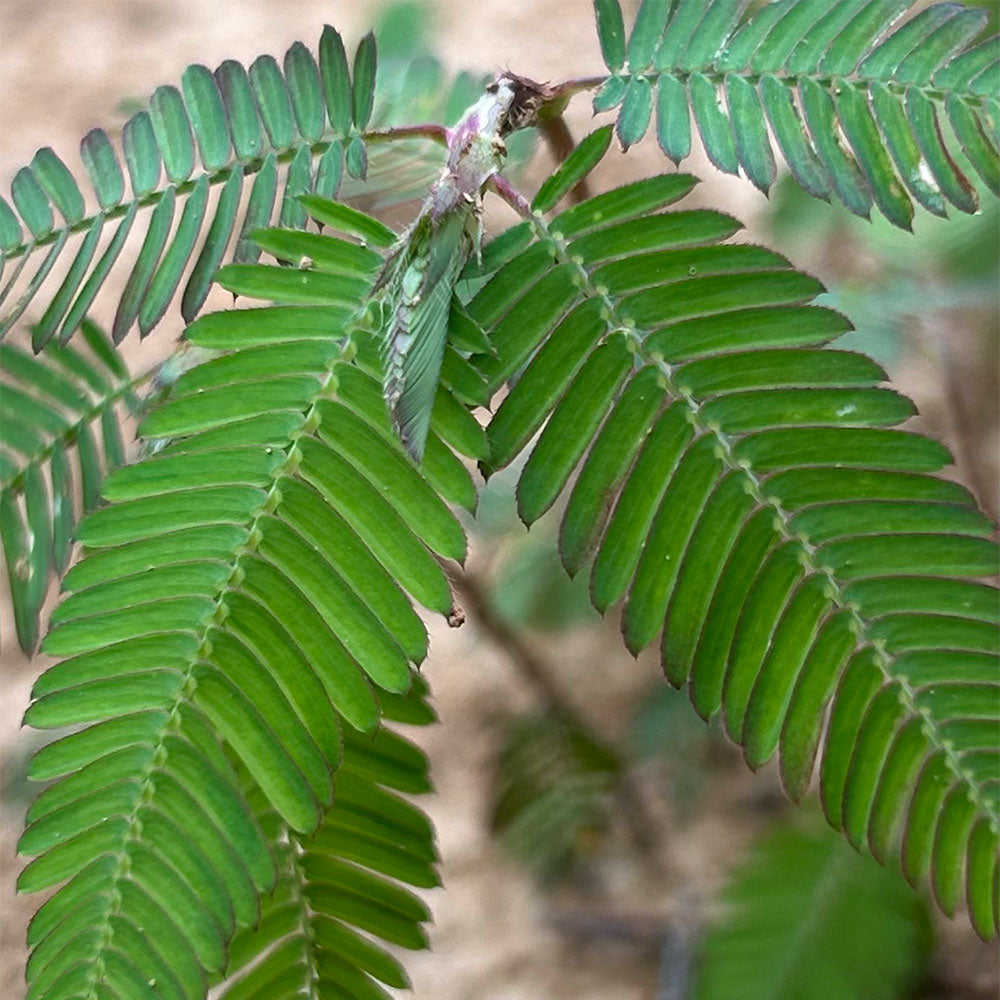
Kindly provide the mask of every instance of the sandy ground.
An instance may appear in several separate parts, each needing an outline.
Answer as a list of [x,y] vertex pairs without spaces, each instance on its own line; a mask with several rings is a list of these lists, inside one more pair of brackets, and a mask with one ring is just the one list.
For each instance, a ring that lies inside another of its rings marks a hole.
[[[506,657],[471,623],[457,632],[432,625],[433,657],[426,668],[442,723],[420,736],[431,757],[437,791],[427,804],[439,831],[445,889],[429,894],[435,917],[431,952],[407,957],[416,1000],[651,1000],[656,996],[663,928],[687,928],[697,910],[707,908],[727,866],[770,813],[778,785],[771,770],[751,777],[725,757],[712,786],[719,802],[693,819],[681,820],[660,806],[652,806],[662,838],[653,857],[642,862],[614,843],[598,863],[590,885],[554,896],[541,895],[521,869],[508,860],[488,834],[488,777],[504,714],[535,704]],[[175,81],[189,62],[214,66],[227,57],[248,63],[262,51],[280,55],[294,39],[314,45],[326,20],[344,32],[349,50],[370,24],[375,3],[352,0],[0,0],[0,126],[6,139],[0,152],[0,186],[5,192],[15,171],[39,146],[50,145],[75,168],[78,139],[93,125],[120,125],[122,99],[145,97],[157,83]],[[541,79],[599,72],[601,64],[587,0],[434,0],[440,29],[436,50],[448,66],[492,69],[503,65]],[[612,626],[584,631],[541,646],[578,702],[610,735],[620,731],[637,695],[657,674],[646,656],[637,664],[623,653]],[[23,928],[33,904],[9,897],[17,866],[13,850],[24,804],[8,803],[0,828],[2,956],[0,995],[21,995]],[[0,721],[6,784],[30,748],[17,731],[32,679],[45,663],[24,664],[9,645],[4,650],[5,694]],[[963,923],[948,924],[943,968],[975,965],[973,981],[988,992],[993,974],[989,952],[973,940]],[[714,176],[697,197],[747,219],[764,201],[744,182]],[[947,435],[950,427],[935,372],[915,366],[904,373],[905,387],[931,416],[931,428]],[[611,155],[598,182],[608,184],[664,166],[656,151],[645,148],[627,160]],[[588,103],[581,99],[570,117],[577,136],[588,128]],[[153,340],[164,350],[180,330],[161,328]],[[685,167],[710,178],[712,172],[693,161]]]

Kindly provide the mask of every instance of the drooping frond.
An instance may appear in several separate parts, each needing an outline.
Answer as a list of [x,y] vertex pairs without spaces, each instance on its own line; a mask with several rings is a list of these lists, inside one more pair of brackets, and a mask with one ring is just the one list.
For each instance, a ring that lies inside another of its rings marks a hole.
[[[274,1000],[336,996],[385,997],[377,983],[405,989],[410,984],[402,964],[381,945],[418,949],[428,946],[423,924],[430,918],[425,904],[405,887],[429,888],[440,884],[434,866],[437,856],[431,825],[422,811],[400,796],[430,790],[426,757],[411,743],[384,727],[374,741],[348,736],[341,764],[334,779],[334,803],[314,833],[302,837],[287,828],[257,789],[249,795],[266,834],[279,856],[277,886],[262,902],[261,919],[255,927],[242,929],[233,940],[225,980],[215,989],[224,1000],[258,996]],[[424,699],[426,687],[418,677],[406,698],[381,698],[385,718],[417,725],[433,722],[435,715]],[[385,761],[372,768],[373,753]]]
[[1000,783],[997,592],[971,579],[998,571],[992,525],[962,486],[932,475],[950,460],[942,445],[895,427],[914,412],[909,400],[879,385],[885,374],[865,356],[820,348],[851,327],[841,314],[808,304],[823,287],[768,249],[725,242],[740,226],[732,217],[701,209],[663,211],[693,188],[694,177],[676,175],[651,178],[591,199],[546,222],[538,215],[505,233],[483,251],[492,275],[467,303],[467,312],[487,333],[496,355],[473,358],[494,391],[518,375],[489,424],[489,471],[509,464],[539,433],[516,487],[519,514],[530,525],[567,492],[559,539],[563,564],[575,574],[592,558],[591,596],[601,613],[624,597],[623,635],[634,654],[659,637],[663,666],[671,684],[688,686],[695,708],[705,719],[718,712],[753,768],[780,751],[782,775],[791,798],[803,796],[821,744],[820,790],[829,821],[857,847],[867,844],[879,860],[901,851],[905,874],[915,885],[929,878],[942,909],[952,914],[965,894],[973,923],[984,937],[994,933]]
[[868,216],[873,203],[897,226],[909,228],[913,213],[911,197],[934,214],[945,216],[948,203],[965,212],[975,212],[979,201],[962,162],[966,159],[990,190],[1000,195],[1000,44],[997,37],[981,38],[987,11],[951,2],[936,3],[905,18],[911,0],[780,0],[757,6],[741,20],[746,4],[737,0],[643,0],[627,41],[618,0],[595,0],[602,51],[611,74],[595,98],[595,111],[617,109],[617,132],[624,147],[642,139],[654,118],[658,143],[676,163],[690,154],[692,113],[708,156],[718,169],[735,175],[741,168],[756,186],[767,192],[776,176],[770,131],[797,181],[812,195],[825,199],[835,196],[857,215]]
[[[225,286],[269,298],[279,305],[205,315],[188,329],[188,341],[221,354],[182,375],[139,427],[153,454],[107,478],[102,490],[110,503],[82,520],[77,533],[88,553],[65,577],[66,599],[56,608],[43,650],[63,659],[37,681],[25,722],[39,728],[87,726],[43,748],[30,765],[33,779],[63,778],[35,799],[19,849],[35,857],[21,876],[20,889],[31,892],[67,881],[31,925],[30,997],[84,995],[98,981],[140,996],[201,996],[208,977],[225,970],[227,945],[236,927],[256,923],[259,896],[276,878],[267,842],[222,746],[226,743],[285,825],[297,835],[310,835],[330,807],[342,745],[357,796],[382,800],[360,780],[416,792],[409,774],[423,773],[422,757],[399,737],[379,732],[380,703],[407,692],[427,649],[427,634],[410,598],[443,615],[452,612],[451,590],[437,558],[462,560],[467,546],[463,531],[441,496],[473,507],[476,495],[464,464],[442,440],[472,441],[473,457],[483,457],[484,433],[463,405],[442,387],[422,471],[410,464],[391,429],[382,398],[379,348],[364,322],[380,256],[357,241],[298,233],[299,246],[283,242],[279,253],[312,259],[311,269],[238,264],[221,273]],[[314,203],[313,212],[344,233],[387,245],[395,236],[374,220],[334,203]],[[260,235],[276,249],[289,234]],[[337,881],[322,861],[317,881]]]
[[[275,222],[286,228],[305,228],[307,215],[297,197],[304,194],[357,199],[371,207],[418,196],[440,169],[440,153],[421,138],[382,143],[378,131],[399,123],[400,113],[424,109],[431,120],[447,117],[456,103],[464,108],[476,83],[466,75],[443,87],[441,66],[428,57],[406,64],[397,59],[379,70],[379,83],[389,96],[406,93],[405,109],[375,95],[375,42],[372,34],[362,40],[350,70],[340,35],[327,25],[315,56],[301,43],[294,43],[280,64],[270,56],[260,56],[248,69],[229,59],[213,72],[197,64],[184,71],[180,87],[160,86],[147,107],[126,122],[118,143],[102,129],[93,129],[81,142],[81,159],[92,193],[85,194],[70,170],[50,149],[43,149],[15,175],[9,202],[0,196],[0,269],[12,272],[0,289],[0,338],[24,315],[33,327],[32,342],[36,351],[56,335],[63,344],[71,337],[111,274],[121,274],[124,286],[111,333],[116,344],[137,324],[143,337],[151,331],[179,297],[181,316],[189,323],[202,309],[216,270],[227,258],[241,264],[258,260],[260,249],[248,235]],[[145,226],[142,243],[134,260],[120,256],[132,228]],[[72,262],[59,282],[49,275],[63,257]]]
[[717,923],[709,929],[701,945],[693,997],[697,1000],[794,1000],[805,996],[813,1000],[891,1000],[908,995],[919,982],[928,956],[931,934],[925,906],[895,874],[854,853],[828,830],[785,828],[773,832],[754,846],[750,857],[735,870],[721,896],[724,908]]
[[25,653],[33,652],[38,640],[40,612],[52,577],[67,569],[78,510],[90,511],[98,504],[103,476],[124,463],[125,451],[120,428],[121,413],[134,408],[133,391],[143,378],[131,378],[120,355],[104,333],[91,322],[83,321],[83,337],[88,350],[50,344],[38,358],[9,344],[0,344],[0,527],[18,640]]

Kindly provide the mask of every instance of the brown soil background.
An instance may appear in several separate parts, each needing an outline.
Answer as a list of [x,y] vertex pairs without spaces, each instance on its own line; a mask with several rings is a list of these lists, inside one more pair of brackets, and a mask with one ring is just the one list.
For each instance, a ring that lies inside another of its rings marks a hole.
[[[653,858],[638,863],[626,844],[612,842],[599,863],[598,885],[545,897],[488,835],[489,777],[503,716],[537,704],[503,653],[472,622],[456,632],[431,622],[433,655],[426,668],[442,723],[419,736],[431,756],[436,792],[426,804],[438,829],[445,889],[428,894],[435,915],[431,952],[405,957],[417,1000],[652,1000],[657,991],[657,933],[668,924],[682,929],[708,908],[728,866],[767,819],[779,788],[773,769],[751,776],[725,752],[713,780],[711,805],[685,821],[654,805],[653,815],[661,840]],[[349,51],[370,25],[378,5],[366,0],[287,0],[0,0],[0,127],[5,138],[0,154],[0,186],[6,193],[14,173],[41,146],[50,145],[76,170],[78,141],[92,125],[120,126],[122,99],[146,97],[158,83],[176,81],[189,62],[215,66],[226,57],[248,63],[263,51],[279,56],[296,39],[314,46],[325,21],[343,32]],[[600,72],[601,63],[588,0],[433,0],[429,5],[439,23],[436,52],[450,70],[507,67],[542,80]],[[646,654],[636,663],[624,653],[611,621],[605,628],[583,630],[551,640],[530,638],[573,694],[574,703],[610,737],[619,733],[636,697],[658,675],[655,660]],[[13,848],[22,822],[22,806],[8,804],[0,826],[0,996],[22,995],[24,927],[35,903],[12,897],[18,863]],[[988,997],[996,978],[994,950],[978,943],[963,920],[940,922],[939,979],[964,983],[962,995],[943,987],[940,996]],[[45,662],[24,663],[4,626],[4,698],[0,719],[4,784],[37,741],[18,727],[32,681]],[[959,346],[960,361],[970,373],[977,439],[970,454],[986,467],[979,483],[996,484],[995,375],[981,370],[982,357]],[[918,401],[925,429],[954,443],[956,424],[934,363],[917,357],[897,374],[904,390]],[[696,201],[717,206],[751,222],[765,200],[745,182],[721,177],[696,155],[684,167],[708,180],[696,192]],[[611,155],[595,182],[604,187],[666,167],[657,150],[646,143],[625,159]],[[579,97],[569,117],[577,137],[588,128],[589,103]],[[178,332],[164,324],[153,338],[154,349],[166,350]],[[995,485],[983,500],[996,511]],[[797,261],[820,274],[823,263]],[[546,169],[543,153],[534,176]]]

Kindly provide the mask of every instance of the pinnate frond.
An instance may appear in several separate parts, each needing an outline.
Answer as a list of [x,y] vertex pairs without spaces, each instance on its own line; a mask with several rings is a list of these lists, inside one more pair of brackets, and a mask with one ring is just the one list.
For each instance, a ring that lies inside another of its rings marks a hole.
[[102,477],[122,464],[126,456],[120,425],[123,413],[136,407],[133,391],[145,378],[131,378],[121,357],[104,332],[88,320],[83,323],[84,348],[51,344],[37,357],[10,344],[0,344],[0,373],[4,376],[0,393],[0,528],[19,644],[26,653],[33,652],[38,639],[40,613],[52,578],[66,569],[70,559],[78,510],[91,511],[99,502]]
[[[376,784],[412,793],[427,790],[424,757],[409,742],[378,727],[383,705],[410,722],[401,698],[414,684],[413,667],[427,655],[427,633],[410,600],[446,615],[452,611],[451,590],[437,559],[464,559],[466,536],[434,484],[459,502],[475,496],[467,470],[436,433],[423,475],[408,461],[390,427],[381,396],[378,346],[364,322],[380,255],[350,238],[301,236],[302,247],[281,246],[285,255],[312,254],[313,269],[237,264],[219,275],[226,287],[275,300],[276,306],[206,315],[187,330],[190,342],[221,353],[176,379],[166,400],[145,417],[138,432],[154,446],[151,456],[108,477],[102,489],[109,504],[83,519],[76,534],[88,553],[64,578],[69,596],[56,608],[43,650],[62,659],[38,679],[25,722],[38,728],[85,727],[43,748],[30,767],[34,779],[62,778],[34,801],[19,850],[35,857],[21,876],[21,890],[33,891],[66,882],[33,925],[29,996],[68,996],[101,981],[126,992],[154,979],[142,996],[196,996],[226,968],[228,943],[237,927],[256,923],[259,897],[276,879],[269,838],[226,753],[227,746],[289,832],[309,838],[334,801],[331,774],[346,760],[342,779],[378,817]],[[319,884],[345,879],[377,908],[376,882],[353,871],[353,861],[377,869],[382,848],[354,857],[365,839],[320,832],[305,857],[317,856]],[[479,455],[486,438],[465,407],[445,389],[436,424],[448,438],[472,437]],[[344,233],[393,236],[377,222],[332,202],[314,209]],[[319,850],[334,837],[333,862]],[[385,872],[406,880],[405,868]]]
[[624,148],[643,138],[654,119],[659,147],[676,163],[690,155],[692,114],[709,158],[718,169],[735,175],[741,169],[760,190],[769,191],[777,173],[770,134],[799,184],[814,197],[840,199],[853,213],[867,217],[873,204],[896,226],[910,228],[914,199],[931,213],[944,216],[949,204],[966,213],[976,212],[979,198],[967,175],[966,160],[990,190],[1000,195],[1000,49],[997,37],[981,38],[988,17],[983,9],[950,2],[933,4],[906,17],[911,0],[782,0],[757,6],[744,18],[745,3],[726,0],[642,1],[627,40],[618,0],[595,0],[602,51],[611,74],[595,98],[595,112],[617,108],[617,132]]
[[591,562],[590,597],[602,613],[624,597],[622,636],[634,654],[659,638],[663,667],[672,685],[688,687],[695,708],[705,719],[717,713],[753,768],[779,753],[783,780],[792,799],[804,795],[819,755],[820,791],[827,817],[858,849],[866,845],[881,860],[900,854],[905,875],[916,885],[929,878],[941,908],[952,914],[964,897],[978,932],[994,934],[998,830],[997,767],[997,593],[973,578],[997,574],[993,526],[961,485],[932,475],[950,460],[944,447],[897,426],[914,412],[910,401],[881,385],[885,374],[865,356],[821,348],[851,327],[841,314],[808,304],[823,287],[770,250],[725,241],[740,228],[734,218],[703,209],[663,211],[693,188],[694,177],[659,176],[597,196],[545,222],[539,215],[505,233],[483,251],[492,275],[465,305],[497,353],[472,359],[494,391],[517,375],[490,422],[487,473],[511,463],[537,437],[517,482],[518,513],[529,526],[564,495],[559,551],[570,574]]
[[543,882],[552,882],[567,873],[589,845],[596,843],[608,826],[616,780],[620,779],[622,761],[610,747],[599,742],[573,720],[548,712],[514,718],[507,726],[497,760],[495,790],[491,821],[510,853]]

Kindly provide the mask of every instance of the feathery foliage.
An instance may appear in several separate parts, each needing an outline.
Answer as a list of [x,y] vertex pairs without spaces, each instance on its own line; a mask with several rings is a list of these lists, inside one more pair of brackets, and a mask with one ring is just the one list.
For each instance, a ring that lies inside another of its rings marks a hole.
[[949,203],[963,212],[976,212],[979,201],[963,158],[995,194],[1000,194],[1000,43],[997,36],[982,38],[987,12],[952,2],[935,3],[901,22],[910,0],[782,0],[758,6],[744,19],[745,0],[643,0],[627,40],[618,0],[594,0],[602,51],[610,73],[594,100],[595,112],[618,108],[616,130],[624,149],[643,138],[655,114],[657,140],[664,153],[678,163],[690,154],[692,113],[708,157],[718,169],[735,175],[741,169],[758,188],[768,192],[777,174],[769,130],[795,178],[812,196],[839,199],[855,214],[868,217],[873,202],[894,225],[910,229],[914,199],[928,211],[944,216]]
[[819,348],[851,327],[841,314],[808,304],[823,288],[771,250],[723,242],[740,228],[733,218],[709,210],[665,210],[694,187],[694,177],[660,176],[608,192],[545,221],[537,216],[501,237],[510,256],[466,305],[497,353],[476,362],[492,389],[519,375],[490,422],[487,473],[510,463],[539,432],[516,487],[519,515],[530,526],[567,491],[560,532],[560,556],[571,575],[591,560],[591,600],[602,613],[625,596],[622,624],[624,643],[635,654],[659,637],[663,668],[671,684],[688,686],[695,709],[706,719],[720,711],[728,733],[755,769],[779,752],[783,781],[792,799],[805,795],[821,745],[820,790],[829,822],[882,860],[901,849],[905,874],[915,885],[929,878],[942,909],[953,913],[964,894],[980,933],[993,934],[997,837],[997,591],[968,579],[998,572],[993,527],[962,486],[930,475],[950,460],[941,445],[896,427],[914,412],[910,401],[879,385],[885,374],[865,356]]
[[598,744],[590,733],[572,721],[549,712],[512,720],[505,733],[497,763],[496,788],[491,823],[501,835],[509,851],[545,883],[566,874],[589,841],[595,841],[608,822],[609,804],[622,763],[609,747]]
[[[996,935],[1000,808],[997,591],[976,579],[997,574],[994,528],[962,486],[934,474],[950,460],[943,446],[899,427],[914,411],[869,358],[826,346],[851,326],[841,314],[810,304],[823,287],[770,249],[730,242],[740,223],[719,211],[677,207],[697,181],[687,174],[653,176],[552,213],[609,149],[612,125],[588,135],[540,188],[524,217],[473,255],[458,277],[422,461],[413,463],[393,429],[383,396],[386,314],[375,280],[398,235],[373,217],[333,199],[341,169],[363,178],[377,99],[374,39],[363,39],[349,72],[340,35],[326,29],[317,60],[299,44],[284,59],[185,71],[183,93],[167,86],[126,127],[122,143],[135,198],[124,201],[124,175],[104,132],[85,139],[85,162],[102,211],[85,220],[81,191],[61,164],[44,152],[16,178],[12,209],[0,203],[0,248],[19,270],[35,249],[49,249],[7,324],[23,312],[74,229],[88,234],[32,338],[39,357],[6,347],[2,534],[23,646],[33,648],[46,581],[66,565],[73,520],[68,453],[76,449],[86,515],[74,529],[85,555],[67,572],[42,650],[60,659],[38,678],[24,722],[39,729],[68,730],[32,758],[30,777],[50,783],[29,809],[21,890],[60,889],[41,907],[30,930],[29,997],[196,998],[225,980],[225,996],[382,997],[406,975],[369,935],[402,947],[423,947],[426,909],[404,886],[436,885],[432,837],[425,817],[399,796],[428,790],[423,752],[380,720],[419,725],[433,720],[419,674],[429,641],[415,604],[461,623],[442,562],[465,560],[467,540],[453,509],[477,510],[472,462],[487,476],[528,452],[517,482],[518,514],[529,525],[559,503],[559,556],[570,575],[589,565],[591,602],[603,614],[623,598],[622,636],[634,654],[658,639],[664,671],[705,719],[717,714],[753,769],[777,754],[787,792],[798,801],[808,789],[816,763],[826,819],[852,844],[930,888],[946,914],[964,904],[979,935]],[[924,147],[943,101],[965,154],[980,168],[973,136],[996,163],[982,45],[947,60],[971,36],[973,20],[948,8],[880,40],[899,3],[871,0],[849,25],[838,3],[818,22],[814,0],[777,0],[733,32],[740,3],[643,3],[628,43],[616,0],[598,0],[599,37],[612,74],[598,101],[623,93],[617,133],[628,144],[646,131],[651,77],[622,71],[656,66],[660,105],[689,93],[707,144],[731,142],[745,168],[768,146],[752,82],[804,103],[774,134],[816,143],[817,176],[839,193],[852,176],[881,204],[895,189],[858,103],[885,91],[905,126],[885,141],[894,158],[912,139],[948,198],[935,166],[952,158]],[[126,228],[145,205],[153,207],[111,337],[158,322],[202,240],[181,304],[199,365],[176,365],[137,427],[145,457],[121,469],[118,407],[136,388],[107,338],[85,323],[92,358],[64,346],[120,251],[109,249],[89,271],[104,220]],[[196,316],[211,282],[257,304]],[[279,159],[289,163],[277,228],[271,228]],[[732,122],[715,103],[716,73],[724,73]],[[836,112],[861,166],[831,137]],[[213,219],[201,241],[212,182],[223,184]],[[249,203],[238,226],[241,183],[256,170]],[[105,477],[93,432],[101,420]],[[475,414],[499,399],[485,427]]]
[[[413,794],[427,789],[424,757],[411,743],[378,726],[382,707],[408,691],[427,647],[426,632],[403,590],[442,614],[453,607],[448,583],[433,556],[464,558],[465,534],[428,480],[460,504],[472,480],[450,450],[435,436],[429,441],[427,480],[408,463],[389,429],[378,381],[364,367],[380,360],[362,323],[378,254],[356,242],[324,235],[314,271],[236,264],[219,276],[228,286],[294,302],[322,300],[326,303],[209,314],[187,330],[193,344],[226,352],[178,377],[165,401],[140,423],[140,435],[166,443],[147,459],[107,477],[102,492],[111,503],[85,517],[76,534],[89,553],[65,577],[69,597],[56,608],[43,650],[64,658],[38,680],[25,722],[39,728],[89,726],[50,745],[32,760],[31,778],[65,777],[35,800],[19,850],[36,858],[22,873],[20,887],[32,891],[70,880],[47,904],[29,973],[31,996],[55,996],[153,976],[164,963],[180,978],[178,995],[195,996],[225,966],[227,943],[235,927],[256,923],[259,895],[275,885],[275,865],[260,809],[253,810],[220,741],[226,743],[283,825],[296,834],[312,834],[334,802],[331,774],[340,765],[345,785],[365,779]],[[355,922],[377,934],[365,908],[391,909],[400,892],[359,874],[343,858],[377,867],[385,848],[364,849],[363,838],[329,834],[329,818],[318,837],[337,857],[302,844],[306,860],[316,857],[315,882],[344,887],[366,900]],[[323,218],[342,216],[342,227],[392,238],[377,222],[331,204]],[[455,402],[439,423],[453,436],[484,433]],[[145,910],[152,906],[176,933],[146,941],[134,928],[152,926]],[[375,811],[382,798],[362,783],[354,792]],[[396,712],[405,721],[427,721],[423,704]],[[85,902],[91,907],[85,924],[63,920]],[[44,948],[42,930],[58,922],[65,929]],[[411,906],[387,926],[425,918]],[[387,873],[407,877],[406,857]]]
[[[431,918],[425,904],[399,884],[427,888],[440,884],[434,866],[437,857],[431,827],[425,816],[397,793],[429,790],[425,758],[411,745],[383,728],[378,749],[394,759],[394,768],[373,768],[369,747],[348,741],[334,781],[334,804],[313,834],[303,838],[288,829],[255,788],[249,798],[279,858],[276,889],[262,900],[260,922],[237,933],[231,944],[227,969],[218,995],[228,1000],[260,995],[279,1000],[303,995],[385,997],[376,983],[405,988],[410,982],[401,964],[381,943],[412,950],[428,946],[422,924]],[[417,677],[413,689],[404,699],[383,699],[385,718],[422,726],[435,718],[425,699],[426,687]]]
[[[203,307],[216,271],[226,260],[246,264],[258,260],[261,248],[248,235],[277,221],[283,228],[304,228],[308,217],[297,196],[359,198],[374,207],[419,196],[437,171],[437,157],[428,154],[426,138],[441,139],[432,129],[418,142],[404,141],[402,155],[383,141],[400,120],[412,125],[415,112],[451,120],[478,94],[480,81],[464,74],[443,88],[441,66],[428,56],[417,61],[394,59],[380,65],[380,99],[375,98],[375,35],[362,39],[350,70],[341,35],[327,25],[315,55],[299,42],[286,51],[281,67],[271,55],[258,57],[248,69],[229,59],[212,72],[200,64],[186,68],[180,87],[159,86],[148,105],[125,122],[118,148],[104,129],[92,129],[81,142],[80,155],[91,191],[85,195],[67,166],[47,147],[15,175],[9,202],[0,196],[0,275],[9,262],[14,273],[0,289],[0,338],[9,332],[45,289],[51,297],[42,315],[31,323],[35,351],[57,336],[62,344],[72,336],[111,274],[128,275],[111,331],[116,344],[137,324],[143,338],[157,326],[178,297],[183,320],[190,323]],[[83,234],[64,279],[53,292],[45,281],[79,234]],[[147,227],[135,260],[120,258],[127,238],[135,225]],[[370,157],[374,179],[366,182]]]

